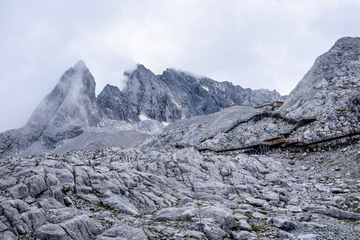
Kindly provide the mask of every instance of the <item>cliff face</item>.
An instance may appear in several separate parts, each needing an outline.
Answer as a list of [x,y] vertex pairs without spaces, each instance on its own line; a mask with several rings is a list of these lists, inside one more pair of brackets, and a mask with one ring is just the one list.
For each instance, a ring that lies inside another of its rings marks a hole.
[[[47,95],[34,112],[25,127],[5,132],[0,134],[0,156],[22,152],[26,149],[31,148],[28,152],[37,153],[52,150],[62,145],[65,140],[75,138],[86,132],[86,136],[103,136],[98,132],[93,131],[106,125],[113,129],[113,134],[120,131],[135,131],[147,134],[154,133],[163,127],[160,122],[170,122],[199,115],[207,115],[218,111],[228,104],[234,103],[238,105],[255,105],[267,100],[277,100],[281,97],[276,91],[243,89],[239,86],[235,86],[228,82],[221,83],[207,78],[200,78],[184,72],[168,69],[161,75],[156,75],[142,65],[138,65],[132,73],[125,73],[129,79],[125,88],[122,93],[117,87],[107,85],[96,99],[95,92],[95,81],[89,70],[81,60],[64,73],[51,93]],[[93,146],[94,142],[104,143],[103,137],[100,139],[88,137],[80,141]],[[131,142],[142,138],[133,132],[129,135],[134,137]],[[114,144],[107,143],[106,145],[96,144],[103,147]],[[123,136],[129,136],[128,132]]]
[[[202,77],[197,77],[188,73],[172,69],[168,69],[160,75],[156,75],[142,65],[138,65],[136,69],[131,73],[125,73],[129,78],[126,86],[122,92],[115,87],[107,86],[99,96],[97,101],[109,119],[121,119],[129,121],[140,121],[140,115],[163,122],[173,122],[177,120],[200,115],[207,115],[218,111],[224,108],[226,104],[230,104],[254,106],[260,104],[264,101],[272,101],[281,100],[280,94],[275,91],[271,91],[263,89],[259,90],[244,89],[229,82],[218,82],[208,78]],[[119,112],[119,106],[124,106]]]
[[354,103],[359,97],[360,81],[360,38],[345,37],[338,40],[330,50],[317,58],[313,66],[290,94],[287,98],[280,112],[292,118],[298,118],[301,116],[318,115],[316,116],[326,117],[333,114],[337,115],[346,110],[355,107]]
[[93,77],[88,69],[81,60],[64,73],[51,93],[46,96],[33,113],[25,127],[19,129],[7,131],[0,134],[0,149],[1,153],[13,153],[20,152],[38,140],[45,149],[52,149],[56,147],[59,141],[72,138],[82,134],[85,128],[97,127],[104,124],[102,111],[97,107],[95,93],[95,82]]

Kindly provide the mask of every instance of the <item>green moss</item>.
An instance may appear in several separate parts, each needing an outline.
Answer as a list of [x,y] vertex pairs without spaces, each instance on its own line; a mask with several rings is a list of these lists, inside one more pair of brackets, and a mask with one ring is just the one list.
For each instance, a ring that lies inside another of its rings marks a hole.
[[251,227],[253,231],[257,231],[255,232],[261,231],[265,231],[268,229],[258,226],[257,226],[254,224],[250,224]]

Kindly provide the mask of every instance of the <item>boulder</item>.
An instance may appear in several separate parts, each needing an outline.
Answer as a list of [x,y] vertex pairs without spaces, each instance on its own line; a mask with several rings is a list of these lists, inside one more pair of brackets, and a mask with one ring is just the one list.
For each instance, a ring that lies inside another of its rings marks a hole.
[[277,227],[283,230],[294,230],[296,228],[296,224],[291,220],[291,218],[284,216],[275,216],[277,217],[273,217],[269,219],[268,219],[267,223],[269,224],[273,224]]
[[63,228],[56,224],[46,224],[36,229],[36,230],[34,233],[34,237],[35,239],[46,240],[50,239],[55,240],[73,240],[65,231]]
[[70,235],[72,239],[84,240],[93,239],[102,232],[100,230],[93,221],[88,216],[84,215],[80,215],[73,218],[60,224],[61,227],[66,230],[66,232]]
[[334,207],[330,207],[329,211],[327,212],[333,217],[339,218],[341,219],[345,219],[360,220],[360,215],[357,214],[352,212],[344,211]]
[[141,229],[132,227],[125,225],[114,225],[109,229],[104,232],[99,236],[98,236],[97,240],[103,240],[120,239],[135,240],[139,240],[148,239],[144,232]]
[[132,206],[132,204],[126,198],[116,195],[113,196],[102,200],[101,199],[101,203],[106,206],[113,208],[114,210],[122,212],[126,214],[134,215],[138,214],[138,212],[136,208]]

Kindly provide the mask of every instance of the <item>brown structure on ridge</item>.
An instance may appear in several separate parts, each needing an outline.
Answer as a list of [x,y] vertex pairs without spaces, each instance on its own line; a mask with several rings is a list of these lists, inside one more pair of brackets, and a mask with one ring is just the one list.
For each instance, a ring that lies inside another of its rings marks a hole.
[[274,102],[273,103],[274,108],[275,107],[279,106],[279,107],[283,105],[285,103],[282,101],[276,101]]
[[270,145],[272,145],[284,143],[284,139],[280,136],[280,137],[271,138],[271,139],[264,140],[264,142]]

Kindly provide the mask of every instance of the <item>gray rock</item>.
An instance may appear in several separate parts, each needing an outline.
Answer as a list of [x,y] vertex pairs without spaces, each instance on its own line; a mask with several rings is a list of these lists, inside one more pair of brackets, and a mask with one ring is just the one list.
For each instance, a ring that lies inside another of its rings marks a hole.
[[312,215],[310,214],[304,213],[300,213],[296,215],[296,220],[301,222],[303,221],[307,221],[311,220]]
[[120,239],[136,240],[140,240],[147,239],[147,237],[145,233],[141,229],[132,227],[125,225],[114,225],[109,229],[102,233],[97,239],[100,240]]
[[56,224],[46,224],[36,229],[34,233],[34,237],[37,239],[46,240],[50,239],[59,240],[72,240],[72,238],[67,234],[63,228]]
[[181,214],[184,210],[177,208],[168,208],[158,211],[154,219],[158,221],[165,221],[174,220],[178,218],[181,218],[181,219],[178,220],[183,220]]
[[111,198],[102,199],[101,202],[104,205],[113,208],[114,210],[122,212],[127,214],[134,215],[138,214],[138,212],[135,207],[132,206],[132,205],[126,198],[114,195],[115,196],[109,197]]
[[250,204],[256,206],[262,206],[263,204],[262,200],[260,199],[255,198],[251,197],[248,197],[244,199]]
[[20,183],[16,185],[8,189],[8,190],[10,194],[13,199],[17,199],[22,198],[20,199],[25,199],[30,196],[30,194],[28,188],[25,184],[21,183]]
[[239,222],[239,229],[249,231],[253,230],[252,229],[252,228],[245,219],[240,219]]
[[46,215],[43,209],[39,209],[39,208],[32,207],[27,213],[27,215],[30,221],[31,221],[31,225],[34,230],[35,230],[47,223],[46,216]]
[[27,179],[25,183],[27,184],[30,194],[33,198],[39,197],[38,196],[38,195],[45,191],[48,188],[44,178],[42,176],[38,175],[35,175],[28,179]]
[[180,204],[179,203],[180,207],[182,207],[187,204],[190,203],[192,203],[194,201],[190,198],[186,198],[188,197],[181,199]]
[[41,102],[32,115],[27,124],[24,128],[13,130],[0,134],[0,146],[4,146],[1,155],[10,154],[17,151],[22,151],[33,144],[38,141],[38,151],[44,151],[44,149],[52,149],[56,147],[61,140],[73,138],[83,133],[83,127],[88,126],[98,126],[103,124],[101,111],[97,106],[95,100],[95,82],[93,77],[83,62],[79,61],[74,67],[65,72],[52,92]]
[[341,188],[332,188],[330,189],[332,193],[343,193],[343,189]]
[[280,231],[279,234],[279,238],[282,239],[293,239],[295,238],[293,234],[292,236],[292,234],[285,231]]
[[273,224],[277,227],[284,230],[294,230],[296,228],[296,224],[291,220],[291,218],[284,216],[277,216],[275,217],[269,218],[267,221],[268,224]]
[[225,239],[223,238],[227,236],[227,233],[220,228],[214,225],[210,226],[206,224],[203,229],[203,231],[206,237],[211,240],[220,240]]
[[55,199],[53,198],[47,198],[43,199],[39,199],[38,202],[39,206],[45,210],[49,209],[53,209],[62,208],[63,206],[62,204]]
[[13,232],[9,231],[3,231],[5,232],[1,232],[0,235],[0,239],[7,240],[14,240],[18,239],[14,234]]
[[129,79],[122,93],[117,87],[107,85],[99,95],[97,102],[109,119],[132,121],[139,121],[139,115],[142,114],[148,118],[160,121],[173,122],[182,118],[186,118],[194,116],[210,114],[216,112],[225,107],[226,104],[234,103],[237,105],[258,105],[267,99],[272,101],[281,99],[281,97],[276,91],[243,89],[239,86],[235,86],[228,82],[224,82],[220,83],[208,78],[197,78],[188,73],[172,69],[168,69],[159,76],[154,75],[151,71],[142,65],[138,65],[134,71],[125,73]]
[[328,212],[327,208],[324,206],[317,205],[311,204],[304,206],[303,209],[303,210],[308,211],[314,213],[318,213],[327,214]]
[[334,207],[330,207],[329,211],[327,212],[333,217],[339,218],[341,219],[345,219],[360,220],[360,215],[357,214],[352,212],[344,211]]
[[80,215],[72,219],[60,224],[61,227],[66,230],[66,232],[70,235],[72,239],[77,239],[82,240],[93,239],[102,232],[100,230],[96,225],[88,216],[84,215]]
[[317,236],[318,235],[312,234],[301,234],[297,236],[297,239],[302,240],[316,240],[318,239]]
[[253,233],[250,233],[246,231],[241,231],[239,232],[231,232],[231,235],[233,239],[238,240],[255,240],[257,239],[257,235]]
[[289,206],[288,204],[288,208],[291,212],[298,213],[302,212],[302,210],[300,206]]

